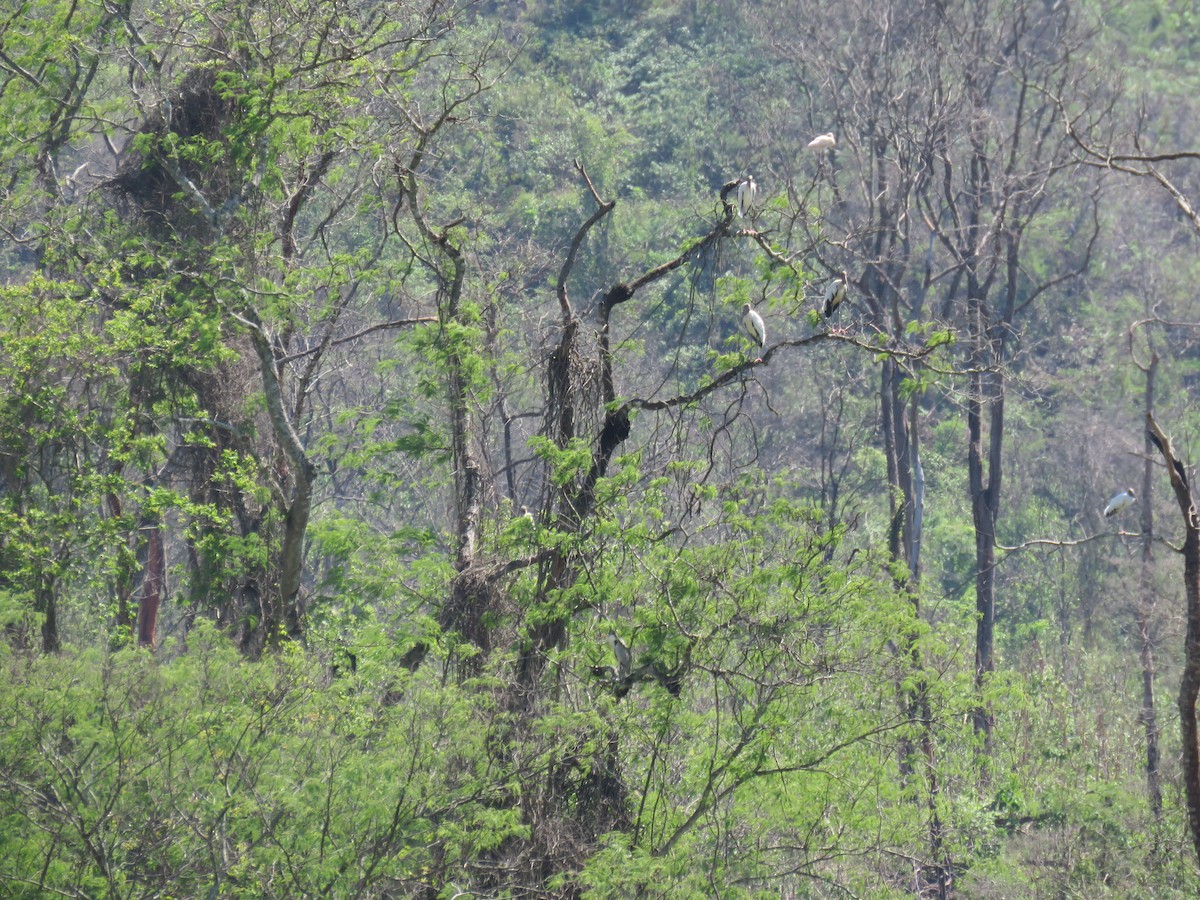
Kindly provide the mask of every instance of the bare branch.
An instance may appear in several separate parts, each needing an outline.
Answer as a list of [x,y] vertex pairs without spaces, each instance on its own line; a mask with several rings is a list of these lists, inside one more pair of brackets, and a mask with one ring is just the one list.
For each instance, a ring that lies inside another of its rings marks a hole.
[[377,331],[393,329],[416,324],[438,322],[437,316],[420,316],[413,318],[398,319],[372,325],[352,334],[330,340],[327,344],[323,344],[278,358],[278,363],[282,365],[321,351],[326,347],[332,347],[351,342]]
[[758,358],[741,363],[722,373],[712,381],[690,393],[659,400],[636,398],[625,400],[617,415],[626,413],[631,409],[662,410],[694,403],[724,386],[737,381],[742,374],[757,366],[765,366],[776,353],[785,348],[798,347],[828,341],[849,344],[877,355],[906,360],[921,359],[934,351],[935,347],[927,347],[914,350],[908,350],[893,346],[883,346],[871,344],[855,336],[835,331],[830,331],[813,334],[803,338],[782,341],[774,345]]
[[601,200],[584,166],[577,159],[574,166],[584,179],[592,196],[598,205],[597,209],[578,229],[572,240],[566,257],[560,270],[556,284],[556,292],[565,323],[574,316],[568,297],[566,284],[576,259],[580,247],[588,232],[599,222],[612,211],[616,204],[616,200],[606,201]]
[[[995,545],[998,549],[1007,552],[1015,552],[1038,547],[1049,547],[1057,549],[1079,546],[1099,539],[1113,537],[1142,537],[1142,533],[1121,530],[1114,532],[1103,532],[1076,539],[1058,539],[1046,538],[1032,539],[1009,547],[997,541]],[[1170,546],[1168,542],[1160,538],[1158,539]]]

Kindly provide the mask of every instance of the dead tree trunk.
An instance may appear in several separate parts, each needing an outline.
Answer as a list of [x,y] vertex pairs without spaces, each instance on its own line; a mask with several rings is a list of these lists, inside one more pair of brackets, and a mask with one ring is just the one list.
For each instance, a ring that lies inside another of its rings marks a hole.
[[151,526],[148,544],[146,568],[137,617],[138,637],[138,645],[152,649],[156,648],[156,622],[165,584],[165,562],[161,536],[161,528],[157,523]]
[[[475,447],[477,436],[470,406],[469,348],[453,335],[452,326],[463,327],[467,325],[462,308],[466,264],[461,251],[450,238],[447,229],[434,232],[419,220],[423,232],[441,254],[444,264],[437,274],[440,286],[439,307],[447,365],[446,397],[450,415],[452,456],[454,471],[454,524],[457,547],[455,565],[456,574],[451,591],[451,603],[442,611],[441,625],[458,631],[486,654],[491,650],[491,632],[485,621],[495,602],[488,580],[478,569],[478,544],[483,505],[483,483],[480,463]],[[479,659],[463,659],[463,665],[472,672],[483,661]],[[411,194],[415,206],[415,182]]]
[[[618,450],[631,434],[631,402],[618,405],[609,330],[613,312],[643,289],[684,266],[713,243],[731,234],[733,209],[723,193],[724,215],[702,239],[670,260],[648,270],[628,282],[616,282],[601,297],[597,310],[596,340],[599,357],[598,385],[590,369],[581,371],[577,360],[582,352],[585,327],[571,304],[567,286],[577,255],[588,232],[613,210],[616,201],[603,201],[585,170],[580,164],[576,165],[597,208],[576,232],[558,277],[556,291],[562,315],[562,336],[549,361],[546,434],[562,449],[580,435],[584,423],[599,419],[599,434],[587,435],[593,442],[592,464],[585,476],[562,489],[558,529],[575,532],[594,511],[596,487]],[[527,644],[518,663],[518,683],[530,692],[544,668],[547,651],[561,642],[565,634],[566,620],[556,616],[531,628]],[[544,600],[553,592],[569,587],[580,568],[564,551],[556,551],[546,564],[538,589],[539,599]]]
[[[968,474],[976,547],[976,616],[975,686],[979,701],[973,715],[975,731],[983,735],[983,754],[991,756],[994,720],[990,704],[985,698],[987,683],[994,669],[995,594],[994,589],[995,555],[995,535],[1001,479],[1001,456],[1003,429],[1003,389],[1000,373],[983,371],[991,356],[984,353],[987,343],[978,309],[983,300],[974,299],[972,340],[976,343],[976,371],[972,374],[968,404]],[[986,446],[983,426],[985,417],[989,420]]]
[[[1153,441],[1148,431],[1145,441],[1145,459],[1141,491],[1141,516],[1142,550],[1138,605],[1136,611],[1136,621],[1140,642],[1140,662],[1142,673],[1142,706],[1139,718],[1145,731],[1147,795],[1151,813],[1156,822],[1162,818],[1161,779],[1159,765],[1158,730],[1155,706],[1155,670],[1154,647],[1151,624],[1155,603],[1151,569],[1153,559],[1152,472]],[[1153,415],[1154,391],[1158,357],[1152,350],[1148,364],[1140,366],[1146,374],[1145,393],[1145,408],[1148,419]]]
[[1185,533],[1182,550],[1184,558],[1184,575],[1187,616],[1187,634],[1185,644],[1185,655],[1177,703],[1180,714],[1182,737],[1182,767],[1189,824],[1195,851],[1200,860],[1200,743],[1197,726],[1197,698],[1200,693],[1200,515],[1197,511],[1184,465],[1177,457],[1169,438],[1161,429],[1151,413],[1147,415],[1147,433],[1150,440],[1163,456],[1173,489],[1184,521]]
[[57,609],[55,591],[55,581],[51,575],[44,573],[39,573],[37,577],[35,600],[35,610],[44,616],[41,628],[42,642],[42,651],[47,654],[56,653],[61,647],[57,621]]

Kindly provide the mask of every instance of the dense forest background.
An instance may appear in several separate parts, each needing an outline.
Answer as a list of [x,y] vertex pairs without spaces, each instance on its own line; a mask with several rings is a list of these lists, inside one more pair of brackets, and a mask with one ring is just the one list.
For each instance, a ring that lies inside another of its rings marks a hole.
[[[1191,897],[1200,894],[1188,704],[1187,627],[1200,625],[1186,491],[1200,448],[1200,300],[1195,295],[1200,196],[1200,12],[1192,3],[1005,0],[794,2],[410,2],[406,0],[24,0],[0,15],[0,671],[0,895],[15,897]],[[825,316],[826,286],[844,271],[847,299]],[[762,348],[742,328],[746,303],[766,322]],[[1137,502],[1109,518],[1104,506],[1126,488]],[[739,209],[738,184],[754,177],[754,203]]]

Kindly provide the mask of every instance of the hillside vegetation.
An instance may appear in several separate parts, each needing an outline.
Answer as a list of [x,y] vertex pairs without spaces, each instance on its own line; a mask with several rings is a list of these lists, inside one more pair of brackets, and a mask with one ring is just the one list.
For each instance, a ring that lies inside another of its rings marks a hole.
[[1200,22],[1177,4],[967,0],[738,3],[381,0],[26,0],[0,16],[0,726],[0,896],[466,898],[1191,897],[1200,893],[1200,751],[1194,739],[1200,674],[1200,526],[1189,496],[1200,449],[1200,303],[1194,291],[1200,202]]

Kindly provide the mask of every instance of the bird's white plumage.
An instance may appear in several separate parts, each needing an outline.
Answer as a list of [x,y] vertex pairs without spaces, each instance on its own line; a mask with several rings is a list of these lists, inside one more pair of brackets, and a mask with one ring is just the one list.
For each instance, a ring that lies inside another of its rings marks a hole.
[[754,202],[757,189],[753,176],[748,176],[738,183],[737,192],[738,209],[739,217],[745,217],[748,213]]
[[828,283],[824,295],[823,315],[827,318],[833,314],[845,298],[847,290],[847,274],[842,272]]
[[616,659],[618,665],[617,668],[618,674],[622,679],[628,677],[632,668],[632,655],[629,649],[620,639],[615,632],[610,632],[607,639]]
[[1113,496],[1105,507],[1104,512],[1104,517],[1110,517],[1126,509],[1134,504],[1136,500],[1136,496],[1133,489],[1129,488]]
[[814,151],[819,151],[829,149],[836,145],[836,140],[833,132],[823,134],[819,135],[809,142],[807,148]]
[[765,324],[760,314],[752,308],[750,304],[746,303],[743,310],[743,324],[746,331],[760,348],[765,347],[766,337]]

